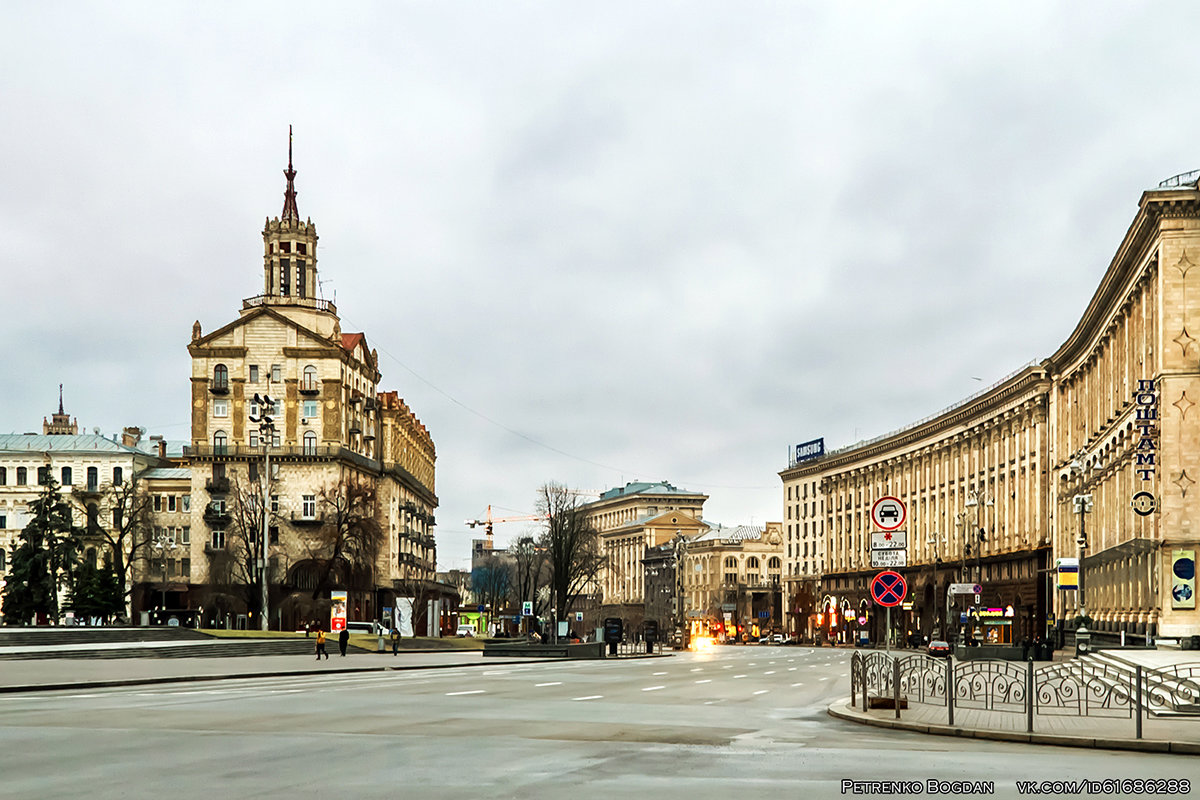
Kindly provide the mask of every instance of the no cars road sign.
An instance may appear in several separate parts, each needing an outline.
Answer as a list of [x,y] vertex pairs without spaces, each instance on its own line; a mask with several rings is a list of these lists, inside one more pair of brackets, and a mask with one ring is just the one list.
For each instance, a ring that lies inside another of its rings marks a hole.
[[906,520],[906,507],[897,497],[887,496],[876,501],[871,508],[871,520],[879,528],[886,531],[896,530],[902,527]]
[[871,594],[877,604],[887,607],[897,606],[903,601],[907,593],[907,584],[901,575],[892,571],[884,571],[875,576],[871,585]]

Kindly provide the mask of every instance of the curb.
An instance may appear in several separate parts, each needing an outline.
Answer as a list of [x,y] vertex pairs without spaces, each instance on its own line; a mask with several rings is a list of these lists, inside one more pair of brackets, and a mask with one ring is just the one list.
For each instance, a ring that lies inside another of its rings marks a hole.
[[8,686],[0,686],[0,694],[9,694],[48,691],[74,690],[146,685],[248,679],[270,677],[285,677],[438,669],[486,667],[493,668],[501,663],[508,664],[542,663],[546,659],[524,659],[485,663],[455,663],[361,667],[234,673],[207,675],[189,675],[72,682],[48,684],[31,684]]
[[854,723],[924,734],[1042,745],[1181,754],[1200,754],[1200,743],[1169,740],[1124,739],[1099,738],[1058,734],[1049,734],[967,728],[937,724],[906,722],[902,720],[874,718],[849,707],[849,701],[844,699],[827,706],[828,715],[837,719]]

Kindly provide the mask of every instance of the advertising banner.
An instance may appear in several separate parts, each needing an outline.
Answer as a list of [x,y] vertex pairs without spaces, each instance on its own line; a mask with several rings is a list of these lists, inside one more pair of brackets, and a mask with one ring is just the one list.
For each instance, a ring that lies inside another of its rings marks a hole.
[[823,438],[813,440],[799,444],[794,447],[792,466],[807,460],[820,457],[824,455],[825,451]]
[[414,637],[413,620],[413,599],[405,597],[397,597],[394,611],[395,619],[394,625],[399,630],[402,637]]
[[347,616],[347,591],[331,591],[331,609],[330,630],[333,632],[338,632],[345,629]]
[[1172,550],[1171,565],[1172,609],[1192,609],[1196,608],[1195,599],[1195,550]]
[[1079,562],[1077,558],[1064,558],[1056,560],[1058,580],[1057,588],[1061,590],[1078,590],[1078,582]]

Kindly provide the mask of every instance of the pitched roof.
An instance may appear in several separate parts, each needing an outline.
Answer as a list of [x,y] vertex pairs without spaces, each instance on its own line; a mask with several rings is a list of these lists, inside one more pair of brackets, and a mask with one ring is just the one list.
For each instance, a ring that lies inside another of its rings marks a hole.
[[666,481],[654,482],[636,482],[628,482],[624,487],[616,487],[601,494],[600,500],[612,499],[617,497],[644,494],[650,494],[659,495],[663,494],[674,495],[686,495],[701,496],[701,493],[677,488]]
[[0,452],[19,453],[49,452],[60,453],[92,453],[99,452],[149,455],[140,449],[128,447],[97,434],[51,435],[27,434],[0,434]]
[[145,479],[174,480],[190,480],[191,476],[191,470],[187,468],[153,468],[144,471],[140,474],[140,478]]

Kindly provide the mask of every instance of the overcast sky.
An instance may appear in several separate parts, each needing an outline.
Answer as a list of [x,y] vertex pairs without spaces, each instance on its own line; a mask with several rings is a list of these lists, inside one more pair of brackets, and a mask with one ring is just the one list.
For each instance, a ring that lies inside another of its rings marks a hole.
[[[1073,329],[1135,213],[1141,191],[1200,165],[1195,3],[821,3],[448,3],[6,4],[0,12],[0,270],[3,276],[1,431],[38,431],[64,383],[67,409],[89,430],[139,425],[175,440],[189,437],[189,339],[194,319],[208,332],[236,318],[242,298],[262,293],[262,221],[281,212],[288,124],[294,124],[299,212],[318,226],[320,275],[347,331],[363,331],[381,356],[382,390],[397,390],[431,431],[437,448],[439,568],[469,565],[468,517],[532,511],[538,486],[549,479],[588,491],[659,479],[709,494],[705,518],[734,526],[783,518],[779,473],[793,444],[822,436],[830,448],[883,434],[937,412],[1055,350]],[[496,528],[500,545],[527,529],[515,522]]]

